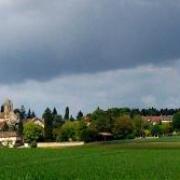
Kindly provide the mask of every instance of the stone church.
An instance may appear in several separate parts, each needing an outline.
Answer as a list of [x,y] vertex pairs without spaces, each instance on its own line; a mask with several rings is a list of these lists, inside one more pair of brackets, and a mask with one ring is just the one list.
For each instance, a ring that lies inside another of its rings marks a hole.
[[15,125],[18,121],[19,123],[19,118],[17,114],[15,114],[13,107],[13,102],[12,104],[11,100],[8,99],[6,100],[5,101],[1,107],[0,118],[0,123],[4,122],[8,123],[6,124],[10,126],[13,125]]
[[14,112],[13,105],[12,101],[8,99],[7,98],[1,107],[0,118],[0,141],[1,145],[3,145],[13,147],[18,143],[16,142],[20,142],[22,141],[22,137],[18,135],[17,131],[16,130],[16,125],[17,127],[20,121],[19,114]]

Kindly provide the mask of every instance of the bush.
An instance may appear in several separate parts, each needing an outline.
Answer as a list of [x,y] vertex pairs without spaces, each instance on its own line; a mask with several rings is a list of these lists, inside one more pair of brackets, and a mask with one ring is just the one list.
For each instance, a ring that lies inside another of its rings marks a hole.
[[162,134],[162,132],[161,125],[155,124],[157,125],[152,126],[151,133],[152,135],[158,137],[156,136],[161,136]]
[[98,134],[97,130],[93,127],[92,126],[88,126],[90,127],[86,127],[85,130],[84,128],[81,134],[81,140],[85,142],[92,142],[97,140]]
[[23,132],[24,136],[26,142],[31,143],[35,141],[37,141],[42,137],[43,133],[43,129],[42,127],[38,125],[33,123],[34,122],[29,122],[28,124],[27,122],[24,126]]
[[149,129],[145,129],[144,132],[145,137],[147,137],[151,136],[151,131]]
[[82,141],[89,142],[97,140],[97,134],[98,134],[96,130],[93,126],[89,126],[89,128],[83,120],[79,120],[81,121],[73,121],[75,122],[69,121],[65,122],[65,124],[63,126],[56,128],[53,130],[53,134],[57,141]]
[[33,142],[29,142],[31,143],[29,144],[31,148],[36,148],[37,146],[37,142],[35,141],[31,141]]
[[77,122],[66,121],[63,125],[59,130],[57,138],[58,141],[74,141],[78,139],[77,136]]

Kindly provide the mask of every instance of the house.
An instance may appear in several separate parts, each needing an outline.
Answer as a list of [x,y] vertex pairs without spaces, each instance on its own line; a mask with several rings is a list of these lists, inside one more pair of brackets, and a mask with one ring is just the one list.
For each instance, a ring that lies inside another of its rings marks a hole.
[[40,126],[43,128],[44,128],[44,121],[42,119],[35,117],[36,118],[31,118],[26,120],[25,123],[31,122]]
[[23,138],[20,136],[19,136],[17,132],[13,131],[2,131],[4,132],[0,132],[0,141],[1,145],[6,146],[12,148],[16,146],[22,145],[23,143]]
[[161,116],[143,116],[143,119],[148,122],[152,123],[153,125],[161,123],[165,124],[166,123],[171,123],[173,118],[173,116],[165,116],[159,115]]
[[98,140],[103,141],[111,141],[113,138],[113,134],[109,132],[100,132],[98,135]]
[[0,122],[5,122],[9,125],[15,125],[18,121],[19,123],[19,119],[18,115],[14,112],[13,106],[13,103],[10,101],[12,100],[6,99],[2,106],[1,107],[0,118]]

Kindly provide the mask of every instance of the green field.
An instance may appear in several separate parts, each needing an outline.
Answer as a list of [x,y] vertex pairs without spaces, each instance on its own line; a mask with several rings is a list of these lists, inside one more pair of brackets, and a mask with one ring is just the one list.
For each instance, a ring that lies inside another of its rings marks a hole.
[[96,179],[100,180],[121,179],[125,180],[128,179],[132,180],[139,179],[149,180],[180,179],[180,142],[178,138],[164,138],[156,140],[150,140],[122,141],[118,141],[107,143],[93,144],[89,144],[82,147],[58,149],[0,149],[0,179],[17,180],[24,179],[29,180],[44,179],[42,180],[50,179],[48,180],[61,179],[73,179],[91,180]]

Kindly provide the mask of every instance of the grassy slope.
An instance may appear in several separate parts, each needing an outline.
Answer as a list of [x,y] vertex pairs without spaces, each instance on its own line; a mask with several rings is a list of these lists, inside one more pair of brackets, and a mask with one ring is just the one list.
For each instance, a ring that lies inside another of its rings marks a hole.
[[88,180],[97,179],[131,179],[129,180],[140,179],[180,179],[180,141],[169,142],[165,140],[155,140],[160,142],[145,141],[121,142],[102,144],[91,144],[83,147],[60,149],[18,149],[20,150],[6,149],[0,150],[0,179],[51,179],[49,180],[58,179],[90,179]]

